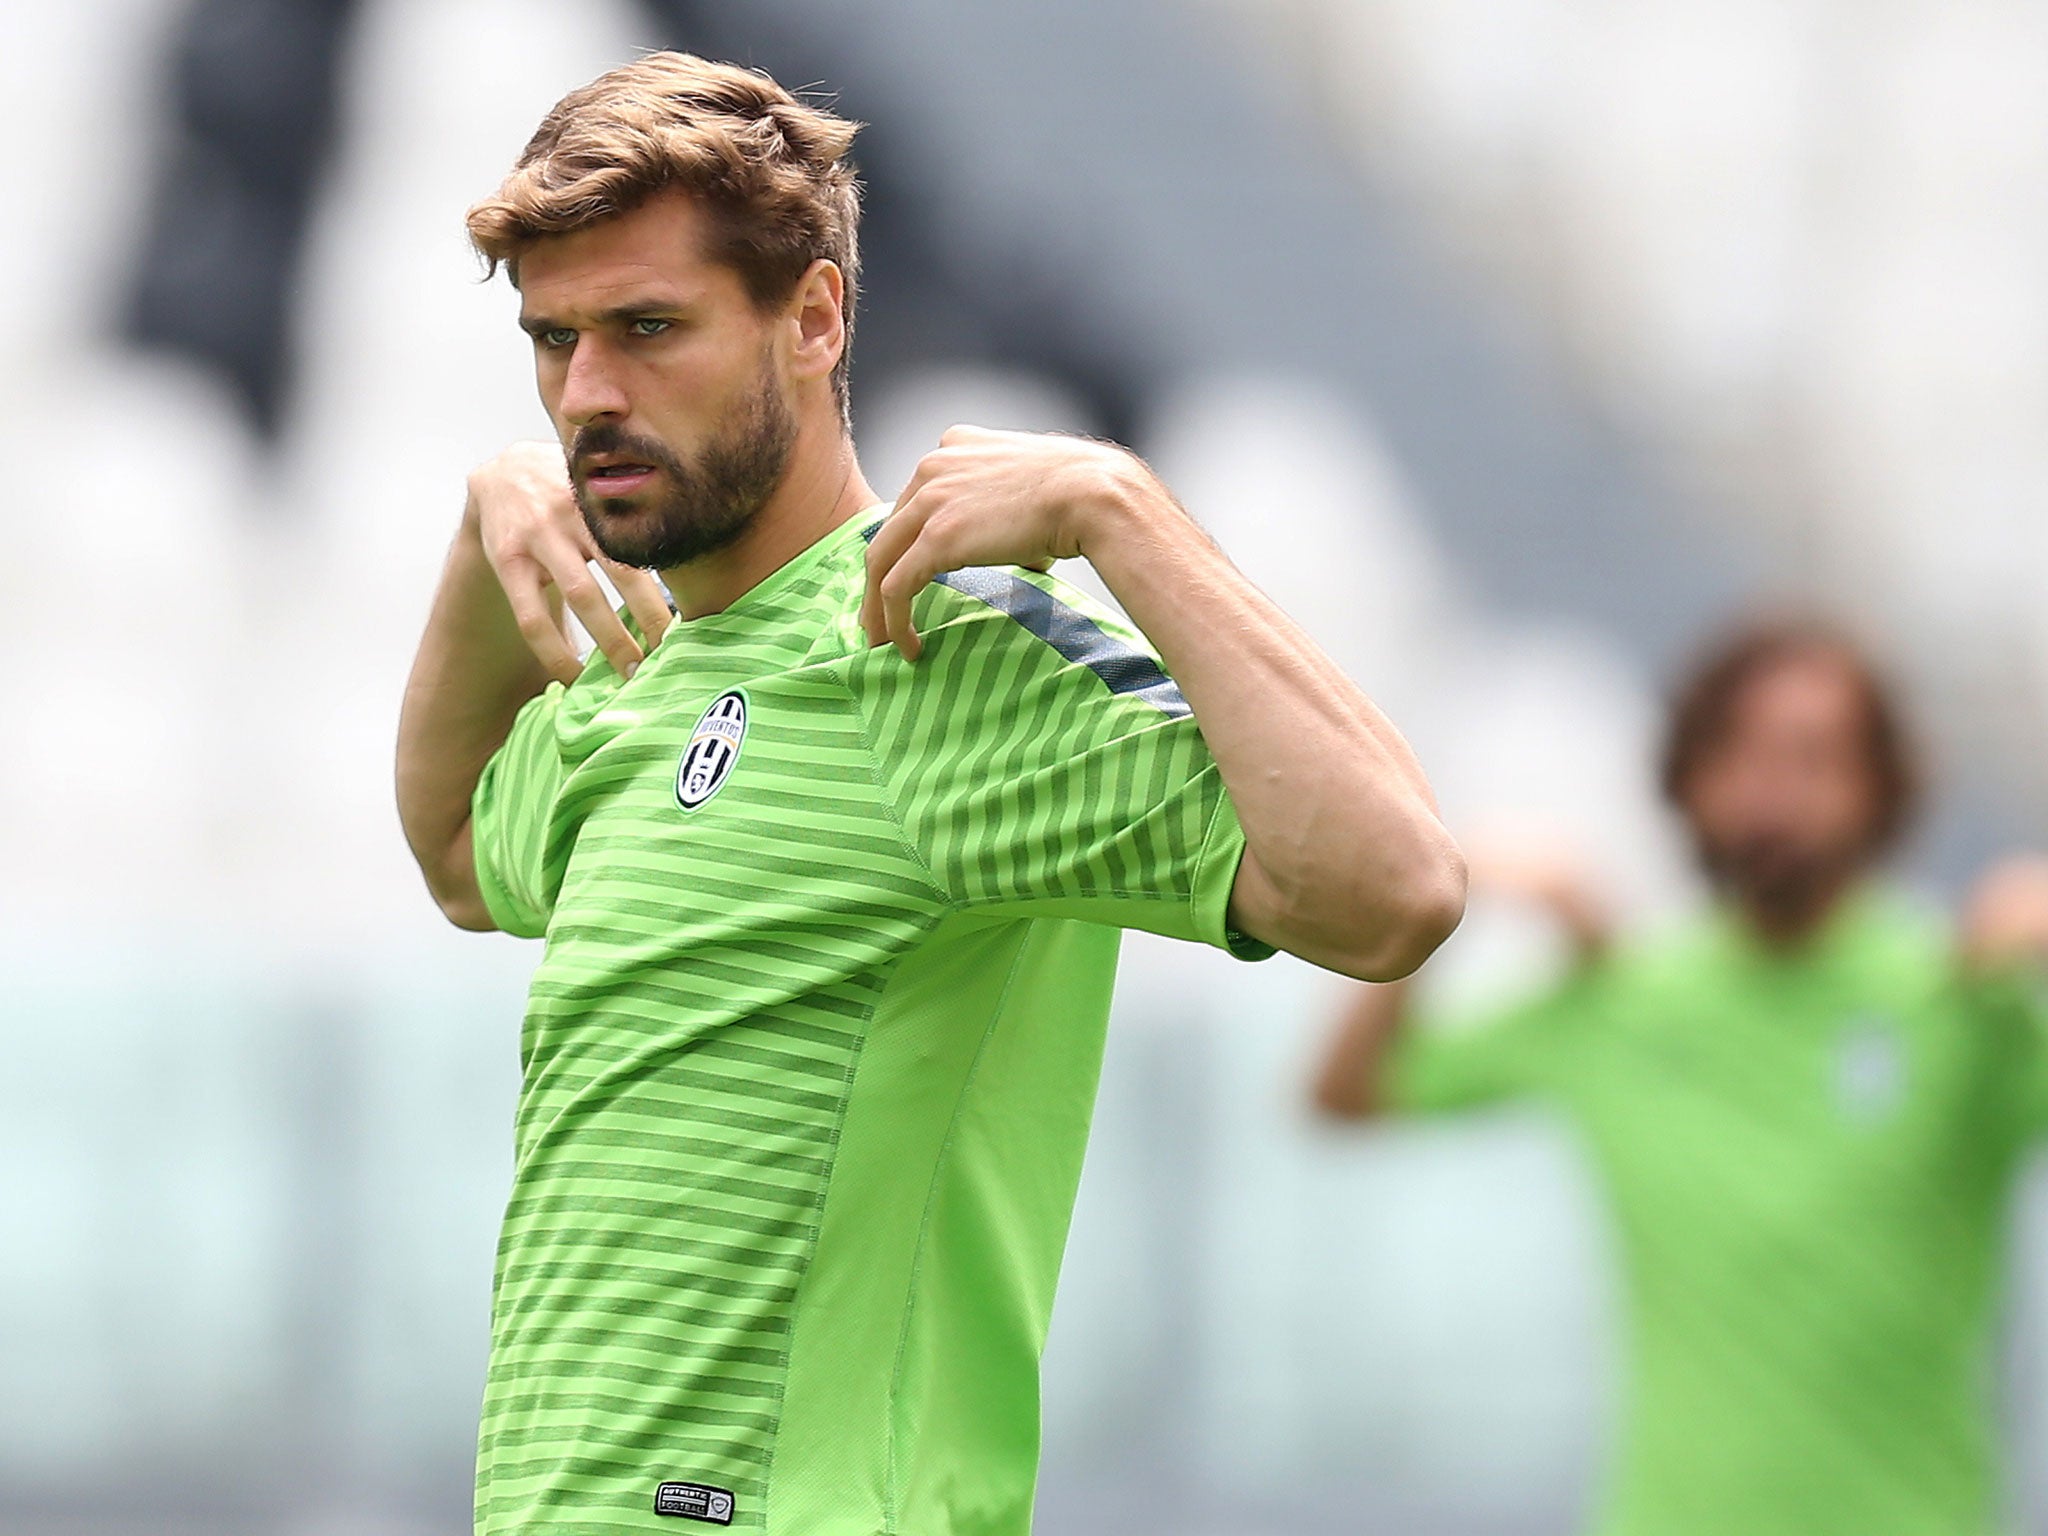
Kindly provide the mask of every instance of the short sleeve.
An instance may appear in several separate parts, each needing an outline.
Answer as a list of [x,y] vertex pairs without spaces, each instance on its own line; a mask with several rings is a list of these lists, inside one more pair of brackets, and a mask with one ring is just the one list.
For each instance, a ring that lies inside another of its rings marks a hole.
[[553,910],[555,884],[547,878],[546,857],[552,809],[565,774],[555,723],[565,688],[555,682],[521,709],[506,740],[485,766],[473,793],[471,806],[475,869],[480,891],[493,920],[502,931],[523,937],[543,937]]
[[1500,1011],[1469,1018],[1421,1018],[1410,1022],[1394,1043],[1385,1081],[1388,1103],[1400,1111],[1433,1112],[1473,1108],[1553,1093],[1565,1083],[1569,1061],[1582,1050],[1598,1007],[1598,970],[1586,972]]
[[1271,947],[1227,927],[1228,901],[1246,845],[1236,813],[1187,703],[1137,633],[1062,584],[994,568],[950,572],[920,597],[916,615],[926,648],[915,665],[884,649],[857,658],[852,682],[881,778],[906,838],[944,895],[964,908],[1032,916],[1076,918],[1213,944],[1249,960],[1271,955]]

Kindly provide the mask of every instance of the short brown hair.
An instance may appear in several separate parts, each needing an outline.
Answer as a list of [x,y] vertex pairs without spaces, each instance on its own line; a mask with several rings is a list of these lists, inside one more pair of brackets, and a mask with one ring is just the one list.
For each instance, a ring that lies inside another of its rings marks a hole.
[[1838,666],[1857,692],[1863,717],[1866,760],[1876,791],[1876,806],[1865,850],[1873,857],[1892,848],[1910,825],[1920,799],[1921,777],[1917,756],[1894,691],[1866,651],[1840,629],[1824,621],[1804,616],[1754,620],[1721,640],[1702,657],[1674,694],[1661,765],[1661,786],[1668,801],[1680,807],[1700,763],[1726,741],[1742,694],[1756,681],[1785,663],[1818,657]]
[[843,274],[847,347],[833,373],[834,392],[843,412],[859,269],[858,238],[860,183],[847,155],[860,125],[827,109],[803,103],[764,73],[666,50],[611,70],[561,99],[543,120],[496,194],[468,210],[468,235],[492,272],[505,263],[516,285],[518,256],[540,238],[571,232],[631,211],[663,191],[679,190],[703,201],[716,218],[714,258],[736,270],[755,304],[765,310],[784,300],[814,259],[831,259]]

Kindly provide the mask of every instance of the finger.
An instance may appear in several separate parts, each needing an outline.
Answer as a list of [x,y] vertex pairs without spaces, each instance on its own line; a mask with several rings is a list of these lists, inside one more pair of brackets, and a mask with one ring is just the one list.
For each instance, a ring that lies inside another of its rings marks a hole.
[[907,660],[917,661],[924,646],[915,626],[912,609],[913,599],[939,574],[957,564],[948,557],[927,520],[915,539],[882,576],[878,585],[886,633]]
[[884,577],[879,587],[884,637],[906,660],[914,662],[922,655],[922,641],[916,630],[912,614],[912,600],[926,583],[920,580],[913,585],[908,574],[911,568],[900,560]]
[[915,541],[928,509],[904,501],[885,520],[871,542],[866,557],[867,578],[860,611],[860,625],[871,647],[888,643],[890,635],[881,595],[881,582],[899,558]]
[[574,683],[583,668],[543,590],[541,568],[523,561],[500,570],[500,582],[523,638],[548,675],[565,683]]
[[621,678],[630,677],[645,653],[616,615],[608,593],[599,582],[592,567],[568,540],[543,542],[538,552],[569,608]]
[[601,566],[621,597],[646,638],[646,645],[650,648],[661,639],[672,617],[666,592],[649,571],[604,560]]

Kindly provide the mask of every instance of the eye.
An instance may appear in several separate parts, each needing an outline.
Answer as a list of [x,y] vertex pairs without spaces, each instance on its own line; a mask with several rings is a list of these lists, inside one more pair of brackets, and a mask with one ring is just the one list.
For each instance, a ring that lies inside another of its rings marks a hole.
[[551,349],[556,349],[572,345],[577,335],[574,329],[566,327],[555,327],[536,333],[536,339],[541,346]]
[[630,322],[628,329],[631,334],[643,337],[650,337],[662,334],[671,328],[671,322],[665,319],[646,317],[641,317]]

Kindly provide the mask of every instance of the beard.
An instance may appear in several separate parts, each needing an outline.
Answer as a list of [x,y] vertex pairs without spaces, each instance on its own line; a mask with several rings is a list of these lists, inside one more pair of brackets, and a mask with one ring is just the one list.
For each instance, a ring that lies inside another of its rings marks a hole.
[[1818,916],[1842,888],[1858,874],[1865,860],[1862,848],[1823,848],[1801,845],[1793,838],[1764,832],[1743,838],[1698,842],[1698,852],[1713,887],[1772,922],[1797,927]]
[[[629,434],[606,422],[579,429],[568,453],[571,482],[587,526],[601,553],[617,563],[653,570],[672,569],[730,546],[750,529],[783,477],[796,434],[795,418],[765,363],[754,391],[721,419],[693,463],[686,464],[659,439]],[[595,454],[611,454],[655,469],[655,483],[637,495],[607,496],[580,466]]]

